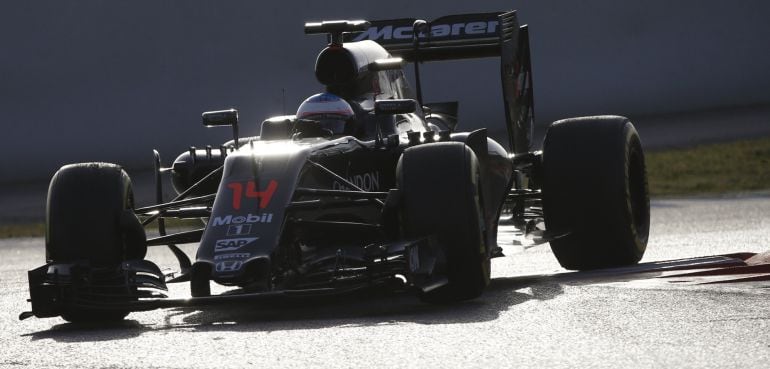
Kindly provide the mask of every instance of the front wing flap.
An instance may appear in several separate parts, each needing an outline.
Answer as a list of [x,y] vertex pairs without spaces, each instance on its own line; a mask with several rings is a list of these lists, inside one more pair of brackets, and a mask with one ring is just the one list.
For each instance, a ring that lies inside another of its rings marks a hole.
[[[370,263],[358,278],[347,278],[343,284],[331,277],[327,287],[292,289],[250,293],[239,290],[220,295],[186,298],[167,298],[164,276],[156,265],[146,260],[127,261],[114,268],[98,268],[83,264],[47,264],[28,272],[32,311],[22,313],[18,318],[22,320],[34,316],[39,318],[59,316],[72,310],[135,312],[177,307],[201,307],[215,305],[291,300],[342,295],[369,288],[386,285],[392,286],[394,280],[406,280],[398,288],[420,291],[432,290],[446,283],[446,279],[434,273],[442,262],[443,257],[431,237],[418,240],[369,245],[364,250]],[[395,278],[402,275],[403,279]]]

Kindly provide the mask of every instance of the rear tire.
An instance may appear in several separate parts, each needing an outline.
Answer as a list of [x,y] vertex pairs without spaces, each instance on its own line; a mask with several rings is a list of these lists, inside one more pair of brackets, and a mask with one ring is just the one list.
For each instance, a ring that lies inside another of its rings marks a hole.
[[[146,253],[146,236],[140,222],[133,212],[134,203],[131,182],[127,174],[118,165],[103,163],[83,163],[64,166],[53,177],[49,187],[46,217],[46,254],[47,262],[56,263],[86,263],[92,268],[118,268],[122,261],[132,259],[143,259]],[[98,321],[111,321],[123,319],[128,313],[123,311],[98,311],[80,309],[67,311],[61,315],[64,319],[73,322]]]
[[645,251],[649,233],[650,217],[649,198],[643,151],[639,137],[634,127],[627,118],[616,116],[598,116],[560,120],[552,124],[547,131],[543,146],[543,206],[546,229],[556,238],[549,243],[560,265],[568,269],[580,270],[621,266],[635,264],[641,259]]
[[490,261],[485,243],[485,226],[482,196],[480,189],[478,160],[472,150],[460,142],[447,142],[416,146],[405,150],[398,164],[398,183],[403,192],[402,223],[405,237],[412,238],[434,236],[438,244],[443,250],[446,260],[438,266],[448,279],[448,284],[435,290],[421,294],[422,301],[434,303],[445,303],[478,297],[489,283],[490,273]]

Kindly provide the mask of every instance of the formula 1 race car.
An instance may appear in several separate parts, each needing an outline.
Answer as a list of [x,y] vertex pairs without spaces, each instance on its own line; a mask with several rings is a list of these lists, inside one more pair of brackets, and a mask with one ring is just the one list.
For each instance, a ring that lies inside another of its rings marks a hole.
[[[178,156],[170,168],[162,167],[159,154],[155,152],[157,204],[136,208],[128,175],[117,164],[85,163],[64,166],[53,176],[48,193],[46,227],[46,264],[28,272],[32,309],[19,318],[60,316],[71,322],[121,320],[130,312],[172,307],[332,295],[373,288],[414,291],[424,302],[443,303],[479,297],[490,281],[490,259],[503,255],[497,243],[498,219],[505,208],[510,222],[526,233],[537,233],[539,242],[549,242],[558,261],[567,269],[591,269],[637,263],[644,253],[649,229],[649,203],[643,154],[638,135],[628,119],[614,115],[559,120],[550,126],[541,151],[532,151],[533,97],[528,28],[518,24],[515,11],[441,17],[431,22],[412,19],[376,21],[329,21],[305,24],[305,34],[328,34],[329,43],[316,58],[315,75],[326,91],[304,100],[296,115],[272,117],[262,123],[259,137],[238,136],[238,112],[233,109],[202,113],[203,125],[232,127],[234,139],[217,148],[191,149]],[[422,62],[483,57],[500,57],[508,151],[484,130],[457,132],[457,102],[427,103],[422,101],[419,69]],[[180,273],[168,274],[144,257],[150,246],[167,246],[179,260]],[[204,227],[168,234],[165,220],[171,218],[200,220]],[[168,299],[166,283],[190,282],[191,299]],[[161,179],[168,174],[179,196],[164,202]],[[413,95],[403,71],[413,63],[417,93]],[[194,262],[176,245],[198,243]],[[148,238],[144,228],[157,221],[158,236]],[[233,287],[224,293],[212,294],[211,283]]]

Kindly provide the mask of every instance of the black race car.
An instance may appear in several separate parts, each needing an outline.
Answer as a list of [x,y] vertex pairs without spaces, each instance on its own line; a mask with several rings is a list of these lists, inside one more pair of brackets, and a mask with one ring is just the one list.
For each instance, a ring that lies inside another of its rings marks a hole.
[[[560,263],[568,269],[588,269],[637,263],[644,253],[649,229],[649,204],[643,153],[637,133],[628,119],[614,115],[560,120],[549,127],[542,151],[532,152],[533,97],[528,28],[518,24],[515,12],[452,15],[429,22],[411,19],[306,23],[304,32],[327,34],[329,41],[316,60],[315,75],[326,91],[308,98],[294,115],[265,119],[258,137],[238,138],[238,113],[233,109],[203,113],[204,126],[232,126],[234,139],[218,148],[192,149],[179,155],[170,168],[164,168],[156,151],[157,205],[135,207],[129,176],[116,164],[86,163],[63,166],[52,178],[48,194],[46,232],[46,264],[28,272],[32,309],[19,318],[61,316],[68,321],[121,320],[130,312],[169,307],[331,295],[372,288],[415,291],[423,301],[442,303],[479,297],[489,282],[491,258],[503,255],[497,243],[498,220],[504,208],[511,223],[549,243]],[[422,62],[499,56],[509,150],[487,136],[486,129],[457,133],[457,102],[423,103],[418,70]],[[181,271],[167,275],[144,256],[150,246],[167,246],[178,257]],[[200,219],[203,228],[168,234],[165,222],[169,218]],[[189,282],[192,299],[166,298],[166,283]],[[179,195],[169,201],[162,200],[161,179],[167,173]],[[416,95],[411,91],[403,70],[412,62],[416,79]],[[199,243],[194,262],[176,245]],[[211,282],[235,287],[224,294],[211,295]],[[145,227],[156,221],[160,236],[147,238]]]

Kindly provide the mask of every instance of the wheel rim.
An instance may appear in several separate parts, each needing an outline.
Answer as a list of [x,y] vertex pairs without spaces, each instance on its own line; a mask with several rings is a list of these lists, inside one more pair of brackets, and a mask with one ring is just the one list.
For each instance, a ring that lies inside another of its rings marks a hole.
[[649,225],[649,206],[645,173],[645,165],[643,155],[635,145],[631,151],[629,157],[629,174],[628,178],[629,196],[631,208],[632,223],[640,240],[646,241]]

